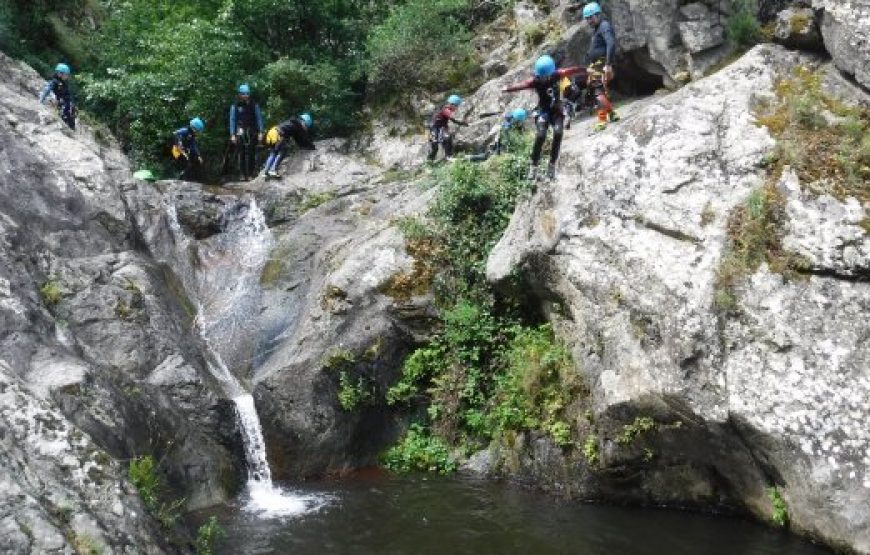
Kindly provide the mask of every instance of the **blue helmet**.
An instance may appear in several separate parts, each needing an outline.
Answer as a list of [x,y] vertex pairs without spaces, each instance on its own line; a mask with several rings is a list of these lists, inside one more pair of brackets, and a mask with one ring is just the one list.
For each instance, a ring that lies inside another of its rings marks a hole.
[[190,128],[191,128],[197,132],[203,132],[205,128],[205,124],[203,120],[198,117],[194,117],[196,118],[191,119],[189,124]]
[[452,105],[457,106],[461,105],[463,101],[461,97],[459,95],[453,94],[448,97],[447,103]]
[[512,118],[516,122],[524,122],[527,116],[526,110],[522,108],[515,108],[511,113]]
[[534,72],[537,77],[550,77],[556,70],[556,65],[554,59],[548,55],[543,55],[536,60]]
[[308,113],[304,113],[299,116],[299,118],[306,126],[309,129],[313,127],[313,121],[312,116]]
[[250,95],[251,91],[250,86],[247,84],[243,84],[238,87],[238,94],[243,95]]
[[70,68],[67,64],[63,63],[60,63],[56,65],[55,69],[55,73],[68,75],[72,73],[71,72]]
[[583,9],[583,13],[582,14],[584,19],[587,19],[595,15],[602,13],[602,10],[600,6],[597,2],[592,2],[585,5]]

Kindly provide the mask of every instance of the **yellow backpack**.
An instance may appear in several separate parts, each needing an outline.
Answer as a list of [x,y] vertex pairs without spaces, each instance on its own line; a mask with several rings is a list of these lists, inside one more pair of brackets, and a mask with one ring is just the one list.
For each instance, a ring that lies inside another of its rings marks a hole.
[[265,144],[268,146],[274,146],[279,142],[280,138],[278,128],[277,126],[274,126],[267,131],[265,138]]

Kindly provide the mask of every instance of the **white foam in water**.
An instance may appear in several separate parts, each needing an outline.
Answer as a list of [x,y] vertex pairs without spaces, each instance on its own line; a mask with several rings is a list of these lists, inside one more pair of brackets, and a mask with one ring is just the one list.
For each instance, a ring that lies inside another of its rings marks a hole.
[[270,483],[256,482],[248,482],[248,500],[243,510],[262,518],[283,518],[296,516],[317,510],[326,504],[328,499],[324,496],[310,495],[301,495],[287,491]]

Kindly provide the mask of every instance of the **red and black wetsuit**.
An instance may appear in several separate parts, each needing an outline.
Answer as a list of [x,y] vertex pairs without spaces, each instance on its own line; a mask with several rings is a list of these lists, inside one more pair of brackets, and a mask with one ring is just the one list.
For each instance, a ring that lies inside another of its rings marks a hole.
[[453,156],[453,148],[452,137],[447,130],[451,121],[459,125],[463,124],[454,118],[457,107],[450,104],[444,106],[433,115],[430,125],[430,148],[429,159],[432,160],[436,159],[439,144],[443,145],[447,157]]
[[532,164],[537,167],[546,137],[548,128],[552,125],[554,134],[550,157],[550,164],[554,166],[558,158],[563,133],[564,115],[559,84],[564,77],[585,73],[586,69],[578,66],[555,70],[549,77],[535,77],[504,89],[505,92],[514,92],[522,90],[533,89],[538,93],[538,102],[536,123],[537,133],[532,152]]

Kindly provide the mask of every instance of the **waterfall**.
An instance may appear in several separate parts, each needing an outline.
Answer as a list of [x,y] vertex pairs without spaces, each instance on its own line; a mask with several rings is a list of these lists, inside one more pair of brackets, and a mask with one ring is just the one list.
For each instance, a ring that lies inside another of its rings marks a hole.
[[235,359],[254,328],[254,316],[257,312],[260,293],[259,279],[272,249],[273,239],[262,212],[254,199],[250,198],[246,204],[240,203],[224,214],[225,227],[221,233],[204,241],[195,241],[186,234],[180,225],[175,205],[167,201],[165,212],[172,241],[162,251],[154,253],[172,267],[197,309],[195,325],[208,350],[207,356],[209,370],[222,385],[226,394],[234,402],[248,467],[247,490],[249,498],[246,509],[264,516],[285,516],[299,514],[315,509],[326,501],[321,497],[298,495],[287,492],[273,484],[262,429],[252,396],[231,372],[225,361]]

